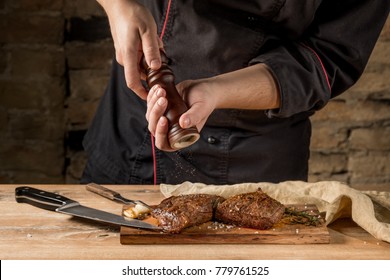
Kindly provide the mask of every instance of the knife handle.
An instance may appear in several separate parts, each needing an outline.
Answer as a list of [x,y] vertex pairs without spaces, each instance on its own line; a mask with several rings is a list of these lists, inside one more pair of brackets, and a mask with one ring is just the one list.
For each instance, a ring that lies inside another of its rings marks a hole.
[[22,186],[15,189],[15,198],[18,203],[27,203],[34,206],[44,209],[54,211],[58,208],[66,204],[77,203],[77,202],[61,195],[26,186]]
[[120,195],[119,193],[109,189],[97,184],[93,183],[90,183],[86,185],[86,189],[90,191],[98,194],[106,198],[113,200],[115,200],[115,197]]

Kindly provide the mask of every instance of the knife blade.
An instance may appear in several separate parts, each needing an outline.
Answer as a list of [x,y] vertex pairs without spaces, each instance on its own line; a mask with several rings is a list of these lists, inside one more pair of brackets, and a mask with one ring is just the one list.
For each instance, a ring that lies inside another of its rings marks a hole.
[[96,221],[111,224],[151,230],[162,230],[158,227],[140,220],[126,220],[124,217],[100,210],[84,206],[78,202],[58,194],[26,186],[22,186],[15,189],[15,198],[18,203],[27,203],[36,207],[48,210],[70,215]]

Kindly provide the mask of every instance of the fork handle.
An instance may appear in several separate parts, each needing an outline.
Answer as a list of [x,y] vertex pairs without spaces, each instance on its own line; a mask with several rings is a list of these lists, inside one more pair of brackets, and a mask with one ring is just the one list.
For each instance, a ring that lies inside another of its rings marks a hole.
[[100,195],[109,199],[113,200],[117,199],[115,198],[120,195],[119,193],[102,186],[94,183],[90,183],[86,185],[86,189],[90,191]]

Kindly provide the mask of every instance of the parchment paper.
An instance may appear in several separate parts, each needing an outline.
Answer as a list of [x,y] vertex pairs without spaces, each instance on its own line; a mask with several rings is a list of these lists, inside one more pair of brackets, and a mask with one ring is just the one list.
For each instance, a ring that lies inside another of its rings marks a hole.
[[270,196],[284,204],[316,204],[320,212],[326,212],[326,224],[328,225],[339,218],[346,217],[350,217],[360,226],[376,238],[390,243],[390,192],[364,191],[364,192],[356,190],[342,183],[334,181],[323,181],[314,183],[310,183],[299,181],[287,181],[278,184],[268,183],[246,183],[231,185],[207,185],[200,183],[185,182],[178,185],[172,185],[164,184],[160,185],[161,191],[165,197],[176,195],[202,193],[219,195],[226,198],[232,195],[254,191],[260,188]]

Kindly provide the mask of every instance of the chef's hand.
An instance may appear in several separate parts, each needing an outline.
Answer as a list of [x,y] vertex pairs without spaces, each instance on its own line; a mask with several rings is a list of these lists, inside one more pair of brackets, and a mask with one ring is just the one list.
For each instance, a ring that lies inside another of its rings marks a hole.
[[[175,86],[189,108],[179,119],[179,123],[182,128],[186,128],[196,126],[200,132],[210,115],[216,109],[228,109],[261,110],[280,108],[280,96],[278,84],[275,78],[266,64],[257,64],[245,68],[208,78],[196,80],[186,80]],[[147,100],[147,110],[146,117],[149,123],[149,129],[156,139],[155,143],[158,148],[165,151],[173,151],[170,147],[167,140],[168,126],[168,121],[163,115],[167,107],[166,93],[160,86],[154,86],[150,91]]]
[[141,82],[141,78],[144,78],[141,73],[139,65],[142,54],[144,54],[146,61],[151,68],[155,70],[159,69],[161,65],[161,59],[159,49],[162,48],[162,42],[158,37],[156,24],[150,12],[142,5],[135,0],[97,0],[105,10],[108,16],[109,20],[116,53],[116,59],[124,68],[125,77],[127,86],[143,99],[146,99],[147,93]]
[[[199,132],[201,131],[208,118],[215,108],[215,103],[213,99],[213,95],[210,93],[206,83],[200,81],[188,80],[180,83],[176,86],[179,93],[190,109],[182,115],[179,120],[179,123],[182,128],[187,128],[196,126]],[[168,119],[164,116],[168,103],[166,96],[166,92],[160,85],[156,85],[151,88],[147,97],[147,107],[146,118],[148,121],[148,129],[155,138],[155,144],[158,149],[170,152],[175,150],[170,147],[168,140]]]

